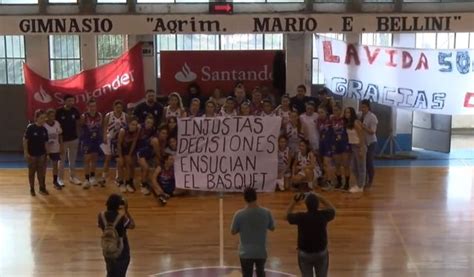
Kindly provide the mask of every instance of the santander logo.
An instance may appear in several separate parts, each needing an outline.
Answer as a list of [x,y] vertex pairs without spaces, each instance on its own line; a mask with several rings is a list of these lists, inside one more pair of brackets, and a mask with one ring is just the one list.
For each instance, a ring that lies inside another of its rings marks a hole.
[[45,104],[50,102],[53,100],[52,96],[49,95],[43,88],[43,86],[40,86],[39,91],[35,92],[34,95],[34,99],[38,102]]
[[191,82],[195,80],[196,80],[197,76],[196,73],[193,72],[187,64],[188,63],[185,63],[180,72],[179,70],[175,75],[175,79],[180,82],[186,83],[187,82]]

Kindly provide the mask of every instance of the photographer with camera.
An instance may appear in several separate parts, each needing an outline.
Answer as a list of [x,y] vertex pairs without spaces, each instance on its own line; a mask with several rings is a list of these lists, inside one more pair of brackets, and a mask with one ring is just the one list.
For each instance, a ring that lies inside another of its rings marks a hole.
[[[287,219],[290,224],[298,226],[298,263],[303,277],[325,277],[328,275],[329,259],[329,255],[327,247],[328,242],[327,235],[327,223],[334,219],[336,211],[334,206],[327,200],[318,194],[312,193],[299,193],[294,196],[287,210]],[[293,213],[295,206],[304,200],[307,208],[307,212]],[[319,209],[320,201],[325,209]]]
[[[128,201],[117,194],[111,194],[106,202],[107,210],[102,212],[98,216],[98,225],[102,230],[103,232],[101,240],[101,244],[104,257],[106,263],[107,277],[125,277],[130,261],[130,249],[127,234],[127,229],[135,229],[135,223],[128,210]],[[121,206],[123,206],[124,213],[122,215],[119,211]]]

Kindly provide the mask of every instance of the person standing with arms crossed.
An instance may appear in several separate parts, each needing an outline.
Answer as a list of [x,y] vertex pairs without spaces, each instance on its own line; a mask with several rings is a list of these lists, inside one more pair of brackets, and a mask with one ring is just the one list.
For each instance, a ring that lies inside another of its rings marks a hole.
[[59,170],[59,175],[58,182],[60,186],[64,186],[63,179],[64,181],[64,164],[67,156],[70,174],[69,179],[72,184],[81,185],[82,183],[76,176],[76,162],[79,143],[79,139],[78,139],[80,115],[79,111],[74,107],[75,99],[73,95],[64,95],[64,106],[60,108],[56,111],[56,120],[60,123],[62,131],[63,145]]
[[[328,276],[329,259],[329,255],[327,247],[328,243],[327,234],[327,223],[335,218],[336,211],[332,203],[327,200],[319,194],[311,193],[300,193],[295,195],[287,210],[287,220],[290,224],[298,226],[298,262],[302,277],[324,277]],[[304,200],[307,208],[307,212],[293,213],[295,206]],[[320,202],[324,205],[324,209],[319,209]]]
[[258,205],[257,200],[257,194],[254,188],[249,187],[244,190],[244,198],[247,205],[245,208],[238,211],[234,214],[231,230],[232,235],[240,234],[240,243],[239,250],[242,273],[242,277],[253,277],[254,264],[256,268],[257,277],[265,277],[265,264],[267,257],[266,242],[267,234],[267,230],[274,231],[275,227],[273,216],[269,210]]
[[375,174],[374,161],[375,157],[375,153],[377,145],[377,138],[376,134],[378,122],[376,115],[371,111],[371,104],[369,100],[362,100],[360,107],[362,114],[360,119],[362,123],[362,128],[364,132],[367,149],[366,159],[367,177],[365,189],[370,190],[372,185]]

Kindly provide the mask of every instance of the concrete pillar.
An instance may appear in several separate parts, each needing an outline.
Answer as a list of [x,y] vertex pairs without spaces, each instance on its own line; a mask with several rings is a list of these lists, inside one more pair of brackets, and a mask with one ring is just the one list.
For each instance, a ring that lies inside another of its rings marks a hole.
[[286,57],[286,92],[292,96],[296,94],[296,87],[302,83],[306,86],[308,95],[310,94],[311,88],[311,74],[312,52],[312,34],[286,34],[284,39],[285,43]]
[[89,34],[87,35],[81,35],[80,41],[81,45],[82,69],[85,70],[95,68],[97,65],[97,52],[96,39],[96,35]]
[[[157,83],[156,60],[156,56],[154,52],[150,55],[143,55],[144,76],[145,90],[150,89],[157,90]],[[135,42],[132,46],[138,42],[143,42],[146,47],[152,47],[154,50],[153,46],[155,42],[154,39],[154,35],[140,35],[131,40]],[[164,92],[156,91],[160,94],[164,93],[166,94],[169,92]],[[129,46],[131,42],[129,39]]]
[[50,73],[49,52],[49,47],[48,36],[37,36],[27,35],[24,37],[25,43],[25,54],[27,58],[27,63],[31,69],[40,75],[45,78],[50,78]]

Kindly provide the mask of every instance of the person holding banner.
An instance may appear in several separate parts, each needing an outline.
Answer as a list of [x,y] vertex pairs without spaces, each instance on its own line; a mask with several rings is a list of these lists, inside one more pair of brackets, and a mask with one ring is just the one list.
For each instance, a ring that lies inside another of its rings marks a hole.
[[246,102],[241,103],[240,108],[239,115],[242,116],[250,116],[251,114],[250,102],[248,101],[244,101]]
[[215,101],[208,100],[206,103],[205,108],[204,118],[205,117],[215,117],[217,113],[217,106],[215,102]]
[[161,205],[166,205],[169,198],[173,195],[176,188],[176,185],[174,171],[174,157],[168,154],[164,154],[162,157],[162,165],[158,165],[155,170],[151,179],[152,181],[152,191],[153,195],[157,198]]
[[201,107],[201,103],[200,99],[196,98],[193,98],[191,101],[190,108],[189,106],[189,111],[187,114],[188,117],[199,117],[201,116],[201,112],[200,107]]
[[102,172],[102,177],[98,182],[105,185],[108,176],[111,158],[115,155],[116,146],[120,129],[126,128],[128,119],[127,115],[124,111],[124,103],[120,100],[115,100],[113,104],[113,110],[105,115],[103,127],[103,142],[100,147],[104,154],[105,155],[103,171]]
[[371,111],[371,105],[370,100],[362,100],[360,107],[362,113],[360,119],[362,123],[362,127],[364,132],[365,139],[367,146],[367,155],[366,159],[367,175],[367,179],[365,189],[370,189],[372,185],[375,174],[375,169],[374,164],[376,147],[377,145],[377,138],[376,134],[378,122],[376,115]]
[[158,159],[160,155],[160,148],[158,140],[155,136],[156,134],[156,129],[154,126],[154,120],[153,116],[149,115],[145,121],[144,125],[140,129],[137,141],[137,156],[138,164],[141,170],[141,190],[142,194],[146,195],[150,195],[149,172],[153,159]]
[[269,99],[264,99],[262,102],[262,110],[259,116],[275,116],[275,114],[273,110],[273,106],[271,100]]
[[154,90],[147,90],[145,97],[145,102],[138,104],[133,111],[133,115],[137,118],[139,123],[141,124],[145,122],[146,118],[149,114],[153,115],[155,122],[156,126],[159,126],[163,117],[163,106],[157,102],[156,98],[156,94]]
[[236,107],[235,109],[236,103],[234,97],[230,96],[226,98],[226,103],[221,111],[220,116],[229,117],[236,116],[237,114]]
[[60,163],[62,148],[63,148],[62,141],[62,130],[58,121],[55,120],[56,116],[56,111],[53,109],[48,109],[46,113],[47,115],[47,120],[44,126],[48,132],[48,137],[47,150],[48,156],[52,163],[53,170],[53,185],[57,190],[61,190],[62,188],[58,181],[59,161]]
[[60,124],[63,131],[63,150],[59,170],[59,176],[58,183],[62,186],[64,186],[63,179],[64,181],[64,163],[66,159],[66,154],[69,165],[69,180],[72,184],[81,185],[82,183],[76,176],[76,163],[79,141],[78,139],[80,114],[78,110],[74,106],[75,100],[74,96],[68,94],[63,97],[64,102],[64,106],[56,110],[56,119]]
[[35,122],[27,126],[23,139],[23,144],[24,156],[28,164],[28,176],[31,196],[36,196],[34,187],[35,179],[35,174],[39,182],[40,194],[47,195],[49,194],[46,188],[45,180],[46,170],[46,147],[48,140],[48,132],[44,125],[46,121],[46,115],[44,111],[38,110],[35,114]]
[[89,189],[90,185],[96,186],[97,182],[95,178],[95,171],[97,163],[98,155],[100,151],[100,146],[102,142],[102,133],[101,135],[103,119],[101,114],[97,110],[97,103],[95,99],[90,99],[87,104],[87,112],[81,115],[81,120],[82,132],[81,134],[82,150],[84,154],[84,166],[85,180],[83,183],[83,189]]
[[[118,150],[117,164],[118,174],[118,181],[121,192],[135,192],[135,188],[133,182],[135,164],[134,160],[136,151],[136,146],[140,129],[139,124],[137,118],[132,118],[128,124],[127,128],[122,128],[119,133],[117,146]],[[124,179],[126,181],[124,184]]]
[[363,189],[366,183],[366,152],[367,152],[365,135],[363,127],[361,121],[358,120],[354,108],[349,107],[344,110],[344,119],[349,143],[352,151],[351,158],[351,167],[357,183],[357,185],[351,187],[349,192],[356,193],[363,192]]
[[164,116],[165,114],[165,120],[167,120],[172,117],[177,118],[184,117],[187,115],[186,114],[181,97],[177,92],[172,92],[168,97],[168,106],[165,107]]
[[258,205],[257,200],[257,194],[255,188],[247,187],[244,191],[244,199],[247,204],[245,208],[237,211],[234,215],[231,227],[231,234],[233,235],[240,234],[240,240],[239,253],[243,277],[253,277],[254,264],[256,268],[256,277],[265,277],[265,265],[267,257],[266,241],[267,237],[267,230],[274,231],[275,229],[275,225],[273,217],[269,210]]

